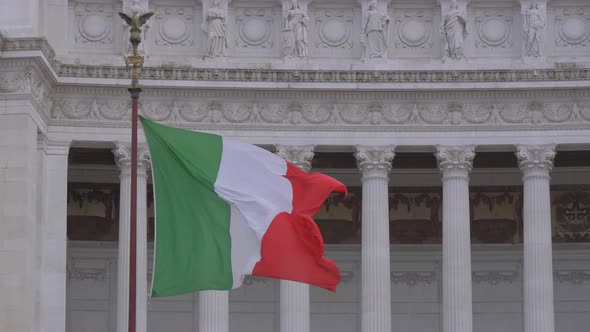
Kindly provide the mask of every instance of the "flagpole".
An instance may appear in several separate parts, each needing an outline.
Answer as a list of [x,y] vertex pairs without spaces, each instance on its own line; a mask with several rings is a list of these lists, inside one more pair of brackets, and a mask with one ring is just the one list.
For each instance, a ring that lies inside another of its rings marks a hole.
[[[139,78],[140,70],[143,65],[144,57],[139,54],[138,47],[141,42],[141,27],[154,13],[148,13],[141,15],[136,11],[131,17],[125,14],[120,12],[119,15],[130,27],[130,41],[132,45],[132,54],[125,57],[125,62],[128,67],[130,66],[132,71],[132,79],[131,84],[128,89],[131,99],[132,112],[131,119],[131,148],[132,152],[131,163],[131,190],[130,233],[129,287],[128,328],[128,332],[136,332],[136,259],[137,237],[137,138],[138,116],[138,100],[142,90],[139,85]],[[121,242],[126,239],[120,239]]]

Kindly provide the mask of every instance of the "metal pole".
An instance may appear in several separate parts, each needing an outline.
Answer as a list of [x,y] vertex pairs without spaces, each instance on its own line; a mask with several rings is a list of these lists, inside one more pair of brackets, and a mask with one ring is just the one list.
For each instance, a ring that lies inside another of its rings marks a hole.
[[130,223],[130,257],[129,280],[129,301],[128,332],[136,332],[136,264],[137,232],[137,144],[138,110],[138,99],[142,91],[138,82],[140,69],[143,65],[144,58],[138,54],[138,46],[141,42],[141,27],[154,13],[148,13],[141,15],[136,12],[130,17],[120,11],[119,15],[130,27],[130,41],[132,44],[132,55],[125,57],[125,62],[127,66],[131,66],[132,72],[132,81],[128,90],[132,100],[132,110],[131,123],[132,127],[131,138],[132,151],[131,166],[131,200]]

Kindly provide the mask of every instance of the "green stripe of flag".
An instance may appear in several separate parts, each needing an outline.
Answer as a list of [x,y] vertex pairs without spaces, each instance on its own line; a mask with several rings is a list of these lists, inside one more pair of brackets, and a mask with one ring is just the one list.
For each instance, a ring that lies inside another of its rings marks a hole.
[[214,189],[222,154],[222,137],[215,135],[192,132],[160,125],[141,117],[152,160],[152,170],[155,194],[156,220],[155,259],[152,292],[152,297],[168,296],[207,289],[232,289],[230,221],[230,207],[228,203],[219,198]]

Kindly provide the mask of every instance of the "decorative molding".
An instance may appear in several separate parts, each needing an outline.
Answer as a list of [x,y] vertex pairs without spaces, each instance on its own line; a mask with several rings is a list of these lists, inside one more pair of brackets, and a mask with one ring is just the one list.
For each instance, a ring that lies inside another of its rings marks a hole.
[[155,34],[154,41],[156,46],[170,48],[188,48],[192,47],[194,42],[193,37],[193,32],[194,28],[193,21],[193,7],[161,6],[156,8],[155,17],[156,27],[153,33]]
[[244,8],[235,8],[235,19],[238,31],[238,38],[236,38],[236,44],[238,48],[247,49],[270,49],[274,47],[273,34],[274,28],[273,8],[258,8],[244,7]]
[[[465,104],[452,101],[446,104],[425,102],[420,104],[393,102],[344,103],[332,104],[326,103],[308,104],[297,101],[284,103],[268,102],[248,99],[243,102],[235,101],[221,101],[225,98],[214,99],[176,98],[172,100],[168,98],[153,98],[145,96],[140,103],[140,113],[151,119],[176,124],[225,124],[246,127],[251,125],[286,126],[338,127],[373,128],[446,128],[452,130],[465,129],[477,127],[496,128],[546,128],[561,125],[579,126],[585,124],[590,125],[590,102],[568,103],[544,103],[537,101],[510,104],[500,103]],[[130,117],[130,103],[128,98],[91,98],[77,97],[73,99],[55,96],[52,101],[47,98],[47,92],[43,92],[42,96],[45,103],[53,102],[48,108],[51,119],[59,120],[119,122],[128,121]],[[0,91],[6,92],[17,89],[26,92],[26,81],[16,72],[0,73]]]
[[512,24],[513,20],[511,8],[495,8],[491,9],[487,8],[478,10],[476,13],[475,21],[477,33],[475,44],[475,48],[492,49],[511,49],[513,45],[512,36]]
[[392,165],[392,161],[395,155],[395,145],[388,145],[386,146],[357,146],[355,156],[357,161],[357,165],[363,176],[368,172],[381,171],[387,174],[391,171]]
[[433,12],[429,9],[403,9],[395,12],[396,36],[395,47],[399,49],[411,49],[416,48],[427,49],[431,49],[434,43],[432,38],[433,30]]
[[556,144],[549,144],[547,145],[517,145],[517,150],[516,155],[519,161],[519,166],[525,176],[531,172],[537,171],[550,172],[553,167],[553,160],[556,154],[555,148]]
[[352,9],[346,8],[319,8],[315,10],[316,17],[315,18],[317,34],[315,44],[316,47],[322,49],[349,49],[353,48],[352,32],[353,22],[353,13]]
[[311,161],[314,155],[314,146],[312,145],[297,146],[287,145],[276,145],[277,152],[275,153],[282,158],[303,170],[310,173],[311,167]]
[[87,3],[76,3],[74,10],[75,29],[74,32],[74,44],[78,46],[93,47],[110,47],[113,43],[113,33],[112,28],[114,24],[113,18],[114,12],[114,6],[111,4]]
[[448,172],[459,171],[464,171],[468,173],[471,171],[473,158],[475,157],[475,145],[451,146],[444,146],[438,145],[436,148],[435,156],[437,160],[440,170],[445,176]]
[[570,271],[555,271],[554,274],[555,279],[560,283],[571,283],[575,285],[579,285],[590,281],[590,271],[584,270],[572,270]]
[[107,273],[107,269],[103,267],[103,268],[98,267],[88,268],[81,268],[77,266],[77,262],[74,258],[68,259],[67,270],[68,279],[81,280],[87,280],[102,281],[106,279]]
[[553,10],[555,10],[555,45],[560,48],[567,48],[571,49],[582,48],[590,48],[590,7],[558,7]]
[[415,286],[421,284],[431,284],[437,280],[437,274],[435,271],[417,272],[402,272],[392,271],[390,275],[391,281],[395,284],[404,284],[408,286]]
[[482,283],[486,283],[490,285],[495,286],[502,283],[513,283],[520,280],[520,271],[473,271],[472,274],[472,279],[474,283],[478,284]]

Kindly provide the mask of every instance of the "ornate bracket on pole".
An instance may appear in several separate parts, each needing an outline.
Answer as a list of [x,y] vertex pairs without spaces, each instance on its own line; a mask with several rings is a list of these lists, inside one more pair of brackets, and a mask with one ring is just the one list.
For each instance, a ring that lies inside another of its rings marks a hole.
[[138,102],[139,96],[142,90],[139,85],[139,74],[144,62],[144,57],[139,55],[138,48],[141,41],[141,28],[154,13],[150,12],[140,15],[138,11],[134,11],[131,17],[119,11],[119,15],[130,27],[130,41],[132,45],[132,55],[124,57],[126,65],[131,67],[132,71],[132,82],[128,89],[132,99],[132,124],[131,143],[132,147],[131,174],[131,200],[130,223],[130,258],[129,281],[129,311],[128,332],[136,332],[136,260],[137,238],[137,133],[138,111]]

